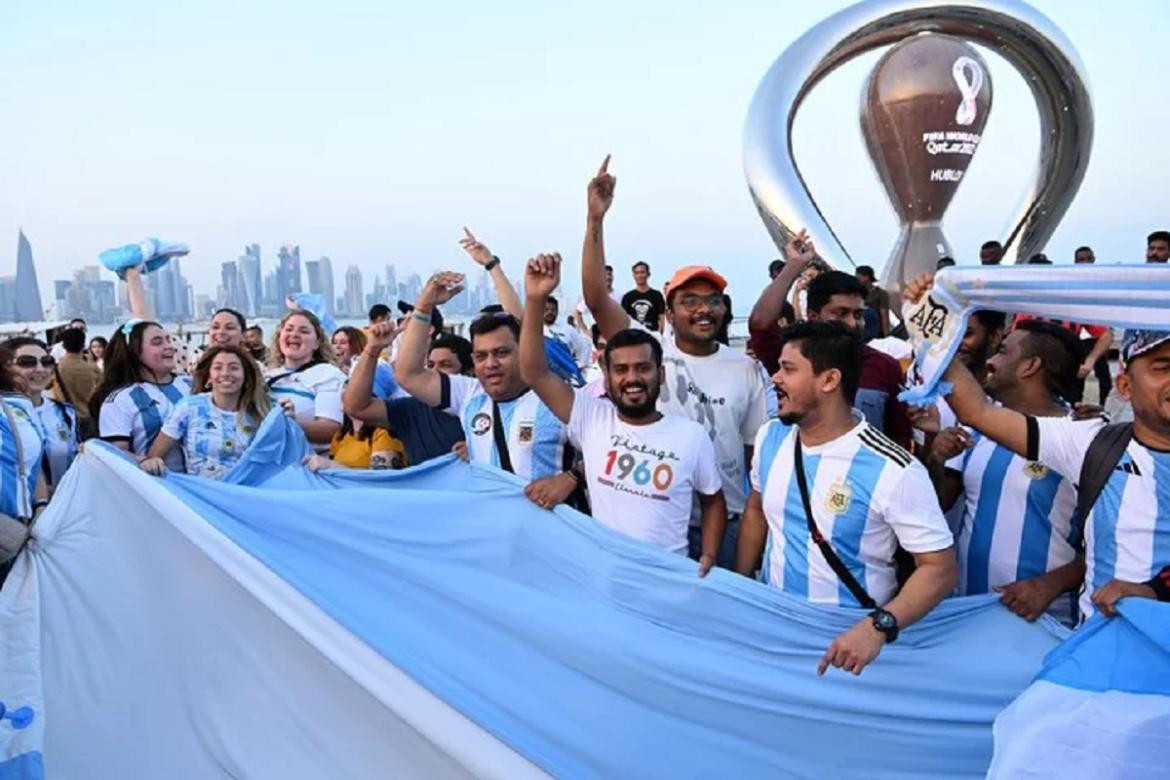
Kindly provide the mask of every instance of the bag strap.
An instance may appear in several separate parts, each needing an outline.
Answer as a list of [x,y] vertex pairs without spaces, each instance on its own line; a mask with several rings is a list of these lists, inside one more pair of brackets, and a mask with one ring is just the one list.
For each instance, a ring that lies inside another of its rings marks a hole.
[[1133,436],[1133,423],[1111,423],[1101,428],[1088,446],[1077,486],[1077,502],[1071,521],[1072,544],[1074,549],[1079,549],[1083,541],[1084,523],[1101,493],[1124,454]]
[[810,535],[818,547],[829,566],[863,608],[872,610],[879,606],[857,580],[821,533],[814,520],[809,495],[802,457],[802,450],[798,430],[794,434],[794,466]]
[[499,406],[493,399],[492,403],[493,425],[493,436],[498,455],[501,468],[510,473],[515,473],[512,464],[507,444],[507,438],[502,421],[501,415],[499,411]]
[[277,382],[288,377],[298,374],[324,362],[317,360],[312,360],[298,368],[279,375],[275,375],[266,380],[266,385],[269,389]]

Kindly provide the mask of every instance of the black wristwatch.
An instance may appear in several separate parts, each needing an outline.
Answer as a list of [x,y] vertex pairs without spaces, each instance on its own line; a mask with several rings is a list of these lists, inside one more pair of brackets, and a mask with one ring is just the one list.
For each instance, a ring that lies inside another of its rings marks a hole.
[[886,643],[892,643],[898,638],[899,630],[897,619],[893,614],[886,610],[878,608],[869,614],[875,628],[879,631],[886,635]]
[[501,261],[497,256],[493,255],[491,259],[484,266],[484,270],[489,272],[499,265]]

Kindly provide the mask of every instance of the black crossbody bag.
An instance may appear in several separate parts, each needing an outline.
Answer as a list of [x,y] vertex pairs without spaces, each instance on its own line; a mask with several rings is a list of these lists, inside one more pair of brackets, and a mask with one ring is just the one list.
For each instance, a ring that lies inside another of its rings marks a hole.
[[794,466],[810,535],[830,567],[862,607],[869,610],[877,609],[878,605],[850,571],[821,533],[814,520],[803,463],[800,439],[798,433],[795,435],[794,452]]
[[515,473],[511,461],[507,443],[507,436],[504,429],[498,405],[493,399],[492,403],[493,425],[493,436],[501,468],[510,473]]

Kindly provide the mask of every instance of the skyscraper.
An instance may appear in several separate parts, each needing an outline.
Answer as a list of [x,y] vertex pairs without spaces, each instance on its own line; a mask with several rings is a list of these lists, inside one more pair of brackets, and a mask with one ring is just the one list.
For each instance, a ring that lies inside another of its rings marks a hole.
[[260,246],[256,244],[245,245],[245,253],[238,258],[238,267],[247,301],[248,308],[244,313],[248,316],[260,316],[265,302],[261,267]]
[[285,243],[278,252],[278,264],[277,273],[279,300],[280,305],[283,306],[283,301],[289,294],[302,291],[299,246]]
[[[386,271],[385,284],[388,298],[390,299],[397,299],[399,290],[395,264],[389,262],[386,266]],[[394,300],[386,301],[392,308],[396,301]]]
[[16,262],[14,314],[16,321],[41,321],[44,316],[37,277],[30,244],[21,229],[18,234],[17,263]]
[[242,281],[237,262],[233,261],[228,261],[221,264],[221,284],[222,294],[219,301],[220,306],[235,309],[240,312],[247,310],[246,299],[242,300],[240,296],[244,295],[241,283]]
[[16,290],[15,277],[11,275],[0,276],[0,322],[9,322],[15,320],[15,309]]
[[323,255],[318,261],[306,261],[305,265],[308,284],[310,293],[322,295],[329,314],[335,313],[334,285],[331,259]]
[[364,309],[363,305],[364,300],[361,270],[355,265],[350,265],[346,273],[346,289],[345,298],[347,315],[356,317],[361,315]]

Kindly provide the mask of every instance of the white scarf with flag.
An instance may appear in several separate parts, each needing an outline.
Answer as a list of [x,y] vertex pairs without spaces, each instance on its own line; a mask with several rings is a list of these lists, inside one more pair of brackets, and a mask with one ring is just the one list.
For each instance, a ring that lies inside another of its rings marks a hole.
[[1037,265],[954,267],[945,269],[935,276],[933,288],[916,303],[903,302],[903,316],[915,354],[908,378],[909,387],[898,398],[911,405],[927,405],[951,390],[941,379],[963,339],[969,315],[979,309],[1023,314],[1052,319],[1130,329],[1170,330],[1170,264],[1144,264],[1140,265]]

